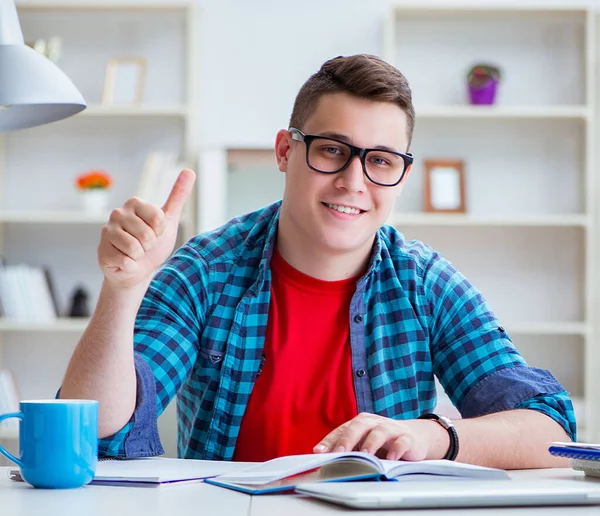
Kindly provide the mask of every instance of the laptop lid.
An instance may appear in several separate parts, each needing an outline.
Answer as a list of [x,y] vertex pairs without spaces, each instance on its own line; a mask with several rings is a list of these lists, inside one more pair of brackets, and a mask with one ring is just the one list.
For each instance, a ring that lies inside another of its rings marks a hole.
[[556,505],[589,505],[600,504],[600,484],[582,481],[541,480],[522,482],[507,480],[477,481],[468,480],[454,481],[437,480],[436,481],[326,483],[302,484],[296,487],[296,492],[330,502],[356,508],[427,508],[527,506]]

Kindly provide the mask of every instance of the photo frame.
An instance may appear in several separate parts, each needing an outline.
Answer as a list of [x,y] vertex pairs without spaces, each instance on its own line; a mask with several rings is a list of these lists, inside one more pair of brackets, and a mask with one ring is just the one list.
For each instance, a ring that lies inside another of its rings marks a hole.
[[147,63],[145,58],[141,57],[125,57],[123,58],[113,58],[108,63],[106,69],[104,88],[102,100],[102,104],[107,105],[133,105],[142,103],[146,78],[147,68]]
[[444,213],[463,213],[466,211],[464,162],[460,160],[424,160],[424,209],[427,212]]

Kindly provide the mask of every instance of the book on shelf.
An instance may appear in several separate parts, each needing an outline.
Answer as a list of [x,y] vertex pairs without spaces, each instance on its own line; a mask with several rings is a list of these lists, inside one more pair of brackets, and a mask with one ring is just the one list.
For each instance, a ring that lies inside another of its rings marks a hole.
[[384,460],[363,452],[350,452],[346,453],[333,453],[298,455],[282,457],[206,480],[207,483],[255,495],[283,491],[293,490],[297,484],[312,482],[370,480],[402,481],[409,480],[429,480],[455,478],[467,478],[491,480],[500,479],[509,480],[507,473],[503,470],[445,460],[399,461]]
[[55,321],[58,315],[58,305],[48,270],[23,264],[0,265],[0,316],[12,320],[23,322],[29,322],[46,323]]

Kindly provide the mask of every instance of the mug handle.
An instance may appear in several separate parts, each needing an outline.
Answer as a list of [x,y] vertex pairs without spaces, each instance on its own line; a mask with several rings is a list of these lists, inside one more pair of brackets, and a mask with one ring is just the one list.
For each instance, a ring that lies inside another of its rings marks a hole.
[[[23,468],[23,464],[22,460],[14,456],[6,450],[4,448],[1,444],[0,447],[0,453],[15,463],[21,468]],[[11,413],[0,415],[0,423],[5,420],[11,418],[17,418],[23,421],[24,416],[22,412],[18,412],[14,413]]]

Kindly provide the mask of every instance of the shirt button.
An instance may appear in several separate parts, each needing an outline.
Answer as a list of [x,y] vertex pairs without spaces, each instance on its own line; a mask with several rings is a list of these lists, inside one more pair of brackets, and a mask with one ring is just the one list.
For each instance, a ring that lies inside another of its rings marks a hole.
[[356,372],[356,373],[358,377],[362,377],[366,374],[365,370],[361,369],[358,369]]
[[361,323],[363,319],[362,315],[359,314],[354,317],[354,321],[357,323]]
[[504,333],[505,331],[504,327],[500,326],[498,327],[498,331]]

